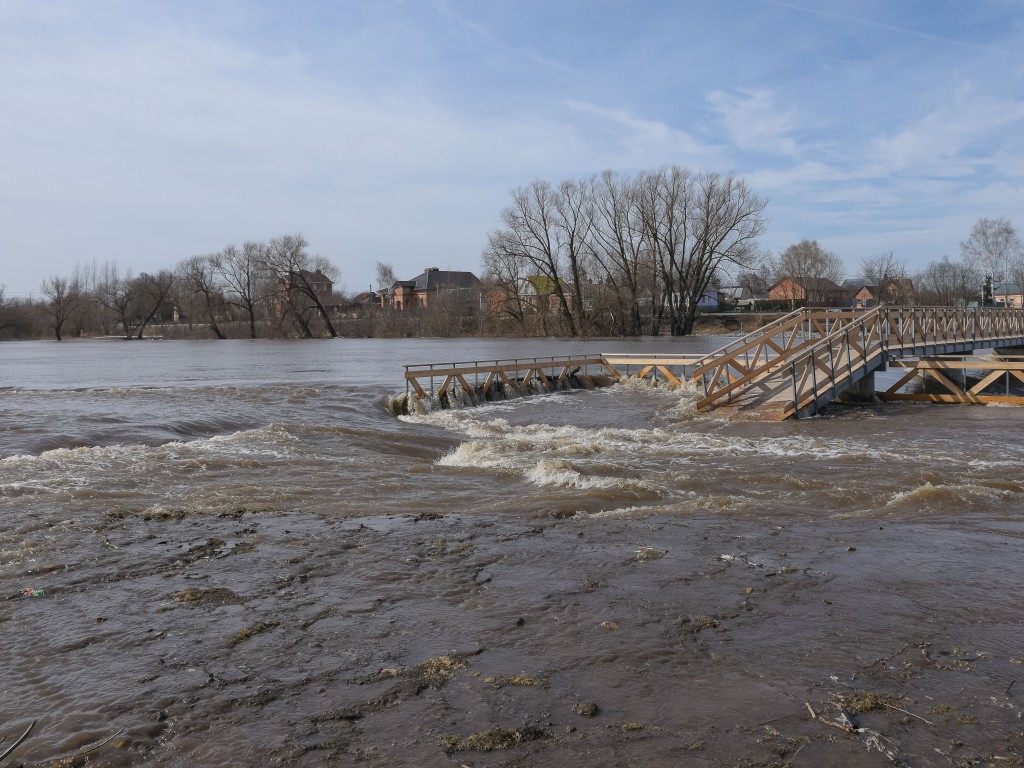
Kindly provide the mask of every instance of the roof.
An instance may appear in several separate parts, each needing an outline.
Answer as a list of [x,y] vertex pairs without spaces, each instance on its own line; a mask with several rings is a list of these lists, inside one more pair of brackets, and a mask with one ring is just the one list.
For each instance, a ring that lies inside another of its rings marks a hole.
[[875,286],[868,283],[861,279],[847,279],[839,286],[845,291],[858,291],[863,288],[866,288],[873,293],[875,292]]
[[397,281],[396,284],[405,287],[410,287],[418,291],[445,289],[465,289],[478,287],[482,282],[471,272],[465,271],[451,271],[429,268],[411,280]]
[[808,278],[801,280],[790,277],[784,277],[769,287],[769,292],[787,281],[800,287],[806,291],[829,292],[837,292],[841,290],[837,284],[826,278]]
[[993,294],[1002,294],[1013,295],[1024,294],[1024,284],[1013,282],[1006,282],[1004,283],[999,283],[993,286]]

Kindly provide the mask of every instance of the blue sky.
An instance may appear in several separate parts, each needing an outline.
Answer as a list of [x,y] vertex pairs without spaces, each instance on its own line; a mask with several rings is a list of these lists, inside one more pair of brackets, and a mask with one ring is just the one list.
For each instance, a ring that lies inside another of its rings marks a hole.
[[343,287],[354,292],[370,287],[376,260],[392,263],[399,278],[411,278],[427,266],[480,271],[480,253],[512,189],[539,177],[555,181],[610,169],[629,173],[671,164],[740,175],[770,201],[764,247],[777,251],[804,238],[815,239],[844,258],[852,277],[863,257],[892,250],[915,270],[946,253],[955,257],[977,218],[1005,217],[1024,230],[1024,4],[1021,0],[788,2],[777,0],[694,0],[689,2],[548,0],[0,0],[0,282],[11,296],[27,295],[51,274],[68,274],[75,263],[114,261],[137,272],[173,266],[180,258],[216,251],[228,244],[298,232],[341,269]]

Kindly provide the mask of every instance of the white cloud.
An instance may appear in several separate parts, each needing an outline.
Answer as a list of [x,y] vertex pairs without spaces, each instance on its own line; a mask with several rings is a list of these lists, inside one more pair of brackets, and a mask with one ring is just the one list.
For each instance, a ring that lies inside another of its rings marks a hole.
[[884,176],[894,171],[905,171],[942,176],[965,176],[992,164],[992,148],[988,143],[1005,141],[1008,128],[1024,123],[1024,100],[1000,99],[979,94],[969,87],[962,87],[952,94],[950,103],[942,105],[907,127],[891,135],[881,137],[872,142],[868,152],[878,160],[873,167],[877,175]]
[[792,155],[797,151],[796,142],[790,134],[796,126],[796,119],[792,110],[780,110],[775,103],[775,92],[767,88],[742,89],[737,93],[729,93],[719,90],[712,91],[706,98],[720,116],[734,144],[744,150],[753,152]]
[[568,105],[571,110],[581,115],[597,118],[601,121],[588,127],[592,139],[606,132],[610,134],[610,141],[618,150],[608,155],[615,167],[631,169],[656,167],[667,164],[675,164],[701,169],[719,166],[724,162],[724,147],[703,142],[687,132],[671,126],[664,122],[643,118],[625,109],[604,107],[577,101],[569,101]]

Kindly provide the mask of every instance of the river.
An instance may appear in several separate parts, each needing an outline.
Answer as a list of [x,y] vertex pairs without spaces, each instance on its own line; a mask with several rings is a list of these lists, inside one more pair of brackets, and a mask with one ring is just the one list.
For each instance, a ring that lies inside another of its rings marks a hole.
[[404,390],[402,364],[607,352],[693,353],[714,350],[724,339],[549,340],[113,341],[32,342],[0,344],[0,607],[0,755],[36,720],[10,764],[135,766],[296,765],[434,766],[753,765],[1007,765],[1024,758],[1024,593],[1024,410],[1015,407],[894,404],[831,408],[816,418],[780,423],[737,422],[694,411],[694,391],[633,383],[402,417],[391,415],[388,399]]

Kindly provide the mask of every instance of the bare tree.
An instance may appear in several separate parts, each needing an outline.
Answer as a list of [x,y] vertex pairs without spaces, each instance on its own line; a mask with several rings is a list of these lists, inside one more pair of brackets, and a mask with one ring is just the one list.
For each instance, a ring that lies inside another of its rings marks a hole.
[[637,335],[643,332],[641,300],[651,281],[652,275],[651,251],[646,245],[642,218],[638,204],[638,194],[635,180],[620,178],[608,170],[592,181],[594,201],[593,260],[613,292],[617,330],[625,335]]
[[[778,264],[779,278],[788,277],[799,286],[807,303],[826,302],[828,293],[833,290],[843,278],[844,266],[838,255],[821,247],[816,240],[805,240],[790,246],[780,254]],[[795,301],[802,297],[794,295],[789,297],[791,305],[795,305]]]
[[269,246],[262,243],[247,240],[240,249],[232,245],[223,249],[219,256],[219,275],[226,289],[225,303],[238,308],[244,313],[248,321],[250,338],[256,338],[257,334],[256,321],[257,309],[264,299],[270,259]]
[[283,236],[272,240],[269,249],[269,262],[272,274],[277,283],[277,296],[286,316],[293,321],[303,337],[308,338],[314,336],[312,319],[319,318],[327,332],[332,338],[338,335],[331,321],[329,307],[333,299],[333,284],[338,275],[337,269],[324,257],[312,257],[307,253],[308,243],[301,234]]
[[861,263],[861,274],[866,284],[875,288],[877,302],[881,304],[911,304],[914,299],[911,280],[909,279],[906,263],[895,256],[894,252],[890,251],[871,257],[865,257]]
[[142,339],[146,327],[159,317],[161,322],[167,320],[163,315],[164,309],[170,309],[165,305],[171,295],[175,282],[175,274],[169,270],[161,270],[155,274],[143,273],[137,278],[139,303],[137,308],[136,323],[136,338]]
[[748,289],[755,296],[760,295],[765,296],[769,288],[778,278],[778,261],[771,251],[762,251],[748,267],[737,272],[733,281],[735,285]]
[[[574,312],[574,302],[564,275],[573,270],[565,263],[563,245],[567,238],[560,228],[568,211],[549,181],[536,180],[526,187],[521,187],[512,191],[512,204],[501,212],[503,228],[491,234],[488,247],[490,262],[505,261],[519,270],[519,265],[526,266],[526,279],[538,278],[533,281],[535,286],[542,286],[541,294],[546,292],[556,300],[559,313],[570,336],[577,336],[579,331]],[[547,309],[546,295],[540,295],[537,299],[537,310],[542,313]]]
[[508,318],[514,321],[524,334],[529,332],[527,320],[528,314],[534,309],[526,292],[529,263],[521,254],[514,236],[506,230],[499,230],[491,233],[482,257],[485,279],[490,288],[488,292],[492,310],[498,317]]
[[377,286],[378,290],[390,290],[397,280],[394,270],[391,264],[378,261],[376,263],[376,272]]
[[964,306],[968,303],[977,299],[980,293],[982,276],[976,269],[960,261],[951,261],[947,254],[941,260],[930,262],[917,277],[916,281],[921,302],[939,306]]
[[724,177],[714,173],[694,174],[676,165],[652,173],[644,174],[641,181],[641,209],[646,235],[653,251],[666,300],[672,335],[687,335],[691,333],[701,297],[718,273],[726,268],[742,269],[757,259],[756,239],[765,231],[766,221],[763,215],[767,202],[750,191],[745,182],[733,176]]
[[57,341],[61,341],[64,327],[73,313],[78,309],[82,300],[82,292],[81,283],[76,269],[71,278],[55,275],[44,280],[41,286],[41,290],[47,301],[46,307],[55,336]]
[[226,338],[217,321],[217,315],[224,304],[224,300],[218,277],[222,270],[221,253],[203,256],[194,256],[183,260],[178,264],[177,271],[178,282],[183,294],[192,299],[192,306],[200,305],[207,324],[217,340]]
[[99,277],[96,293],[96,299],[99,304],[111,312],[121,326],[126,339],[132,339],[134,328],[131,320],[138,298],[139,287],[130,268],[123,276],[115,262],[106,262],[103,267]]
[[982,217],[973,227],[967,240],[960,242],[961,256],[965,264],[997,281],[1007,281],[1019,278],[1024,260],[1024,247],[1019,236],[1009,220],[1004,218],[991,219]]

